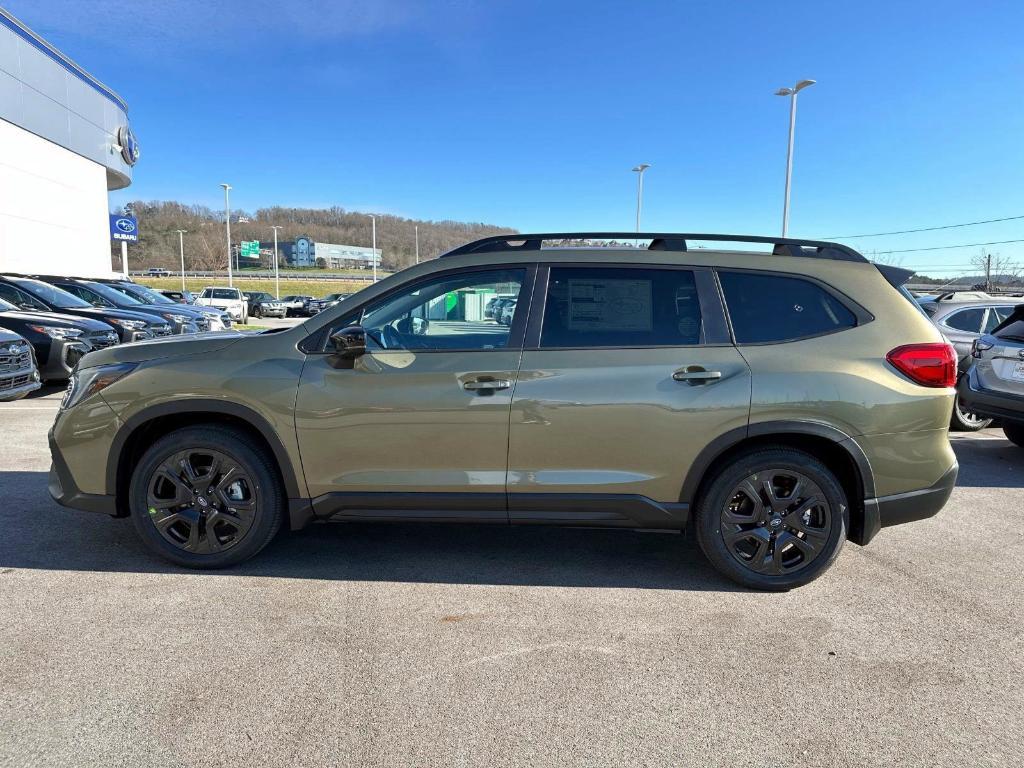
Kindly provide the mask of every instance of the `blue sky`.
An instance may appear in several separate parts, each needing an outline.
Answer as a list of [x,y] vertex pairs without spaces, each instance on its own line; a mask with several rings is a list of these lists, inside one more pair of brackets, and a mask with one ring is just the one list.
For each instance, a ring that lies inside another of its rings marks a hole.
[[[529,0],[483,2],[195,0],[4,0],[4,6],[125,97],[143,152],[131,190],[112,195],[113,204],[138,197],[221,205],[219,182],[231,182],[234,206],[249,210],[273,204],[379,211],[420,218],[484,221],[529,230],[633,228],[636,162],[652,163],[645,179],[644,228],[777,234],[780,227],[789,103],[772,92],[805,77],[819,82],[800,96],[790,232],[793,236],[828,236],[907,229],[1024,214],[1024,4],[1017,2],[568,2]],[[850,241],[867,252],[1024,238],[1024,219],[1002,224]],[[903,265],[957,268],[981,248],[903,254]],[[1024,243],[991,248],[1024,261]]]

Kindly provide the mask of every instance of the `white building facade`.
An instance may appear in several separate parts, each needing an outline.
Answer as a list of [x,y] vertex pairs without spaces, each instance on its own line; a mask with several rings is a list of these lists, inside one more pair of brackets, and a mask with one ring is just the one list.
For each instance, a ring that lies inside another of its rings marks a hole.
[[127,106],[120,97],[0,7],[0,272],[37,272],[89,276],[111,275],[108,191],[127,187],[131,182],[133,165],[138,158],[138,147],[128,125]]

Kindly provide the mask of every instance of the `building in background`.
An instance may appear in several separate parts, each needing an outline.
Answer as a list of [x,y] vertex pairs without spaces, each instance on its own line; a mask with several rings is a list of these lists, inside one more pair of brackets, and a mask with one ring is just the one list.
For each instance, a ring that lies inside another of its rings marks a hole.
[[[371,269],[375,260],[379,269],[381,267],[382,249],[375,249],[364,247],[316,242],[308,236],[303,236],[291,241],[279,241],[278,248],[282,265],[301,268],[314,268],[319,266],[326,269],[361,268]],[[274,245],[272,241],[260,241],[261,254],[266,253],[272,257]]]
[[92,276],[111,275],[111,240],[108,215],[108,191],[129,187],[139,150],[128,124],[126,103],[117,94],[0,7],[0,271],[46,272]]

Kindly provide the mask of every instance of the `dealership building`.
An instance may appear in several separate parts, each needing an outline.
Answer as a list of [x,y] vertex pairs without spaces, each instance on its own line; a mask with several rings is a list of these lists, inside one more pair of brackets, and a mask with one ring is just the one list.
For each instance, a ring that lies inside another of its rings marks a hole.
[[139,149],[129,128],[126,103],[117,94],[0,7],[0,272],[46,272],[92,276],[111,275],[111,243],[108,192],[129,186]]

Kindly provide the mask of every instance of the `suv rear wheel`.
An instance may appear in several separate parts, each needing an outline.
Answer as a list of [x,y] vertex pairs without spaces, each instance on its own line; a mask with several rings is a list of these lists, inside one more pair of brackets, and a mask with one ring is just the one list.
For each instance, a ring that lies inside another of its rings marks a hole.
[[268,544],[280,527],[284,497],[271,461],[245,433],[229,427],[209,426],[178,429],[157,440],[144,454],[133,471],[129,493],[131,517],[142,540],[152,551],[169,561],[190,568],[218,568],[242,562],[260,551]]
[[1024,424],[1011,424],[1007,423],[1003,427],[1004,434],[1011,442],[1020,447],[1024,447]]
[[958,431],[978,431],[989,427],[992,423],[993,419],[984,417],[963,409],[960,402],[959,396],[956,396],[951,421],[951,427]]
[[717,570],[741,585],[760,590],[786,590],[804,585],[821,575],[836,559],[846,538],[848,505],[844,491],[833,473],[817,459],[802,451],[782,447],[759,450],[736,457],[716,474],[697,504],[695,523],[698,541],[705,554]]

